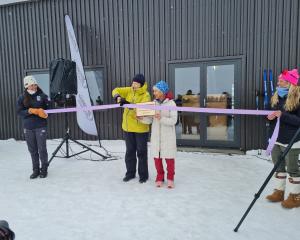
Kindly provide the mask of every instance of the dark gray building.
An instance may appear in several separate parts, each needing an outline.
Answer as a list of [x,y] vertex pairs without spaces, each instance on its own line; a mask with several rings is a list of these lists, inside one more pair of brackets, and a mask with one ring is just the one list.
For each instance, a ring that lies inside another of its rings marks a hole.
[[[178,104],[183,106],[256,109],[256,92],[263,93],[263,69],[272,70],[275,79],[282,69],[299,67],[300,57],[299,41],[300,37],[300,0],[115,0],[36,0],[0,6],[0,106],[1,114],[0,139],[14,138],[22,140],[22,130],[20,122],[16,115],[16,98],[23,91],[22,78],[28,74],[34,74],[45,92],[49,93],[49,64],[51,60],[59,58],[71,58],[64,20],[64,15],[68,13],[73,23],[88,81],[93,102],[100,96],[105,104],[113,103],[111,92],[114,87],[129,85],[135,73],[144,73],[150,86],[160,79],[166,79],[171,86]],[[226,147],[242,149],[262,148],[266,143],[266,126],[265,117],[208,115],[181,113],[177,126],[178,143],[191,146]],[[95,112],[98,129],[102,139],[116,139],[122,137],[121,122],[121,109]],[[49,118],[49,138],[61,138],[64,133],[64,115],[58,114]],[[71,134],[78,139],[95,139],[81,132],[76,123],[75,114],[69,114],[71,122]],[[263,110],[263,98],[259,95],[259,108]]]

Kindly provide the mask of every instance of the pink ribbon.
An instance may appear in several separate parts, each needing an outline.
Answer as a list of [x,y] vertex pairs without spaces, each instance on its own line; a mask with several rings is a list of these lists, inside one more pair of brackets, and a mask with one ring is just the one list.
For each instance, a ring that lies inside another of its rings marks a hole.
[[[234,114],[243,115],[268,115],[275,111],[263,110],[258,110],[236,109],[231,109],[209,108],[183,107],[171,106],[144,105],[139,104],[125,104],[122,108],[138,108],[156,110],[165,110],[178,111],[187,112],[208,113],[219,114],[236,115]],[[106,110],[120,107],[120,104],[111,104],[107,105],[103,105],[87,107],[77,108],[50,109],[45,111],[47,114],[72,112],[83,111]],[[269,141],[268,146],[266,150],[266,155],[269,156],[275,144],[279,134],[280,118],[277,118],[277,122],[273,133]]]

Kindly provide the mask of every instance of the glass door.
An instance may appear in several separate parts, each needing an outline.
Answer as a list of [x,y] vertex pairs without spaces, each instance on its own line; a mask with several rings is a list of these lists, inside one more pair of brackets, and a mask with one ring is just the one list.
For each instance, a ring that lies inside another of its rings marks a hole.
[[[180,65],[173,66],[174,89],[175,101],[177,106],[190,107],[200,107],[200,84],[201,70],[199,65],[190,64]],[[193,142],[199,145],[199,141],[201,137],[200,132],[200,113],[178,112],[178,120],[176,126],[176,132],[177,142],[181,145],[189,145]]]
[[[235,59],[237,60],[209,61],[171,64],[169,69],[171,79],[170,83],[174,92],[176,105],[186,107],[219,108],[233,109],[239,107],[240,91],[237,87],[237,83],[241,78],[241,59]],[[176,136],[178,145],[189,146],[226,147],[240,147],[240,117],[235,115],[208,114],[184,112],[179,112],[176,127]]]
[[[205,80],[204,84],[205,88],[205,95],[204,104],[206,108],[234,109],[237,105],[237,99],[236,86],[239,62],[229,62],[225,63],[221,62],[207,63],[205,69]],[[238,129],[240,120],[239,116],[234,115],[214,114],[210,114],[206,116],[205,136],[205,145],[210,146],[238,146],[239,133]]]

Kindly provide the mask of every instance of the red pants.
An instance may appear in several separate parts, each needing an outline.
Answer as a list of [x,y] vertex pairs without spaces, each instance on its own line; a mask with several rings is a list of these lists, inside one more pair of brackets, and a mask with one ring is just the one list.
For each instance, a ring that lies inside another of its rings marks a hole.
[[[155,164],[155,165],[157,172],[156,182],[159,181],[164,181],[164,170],[162,160],[161,158],[154,158]],[[175,169],[175,160],[173,159],[164,159],[166,160],[167,168],[167,179],[170,180],[174,181]]]

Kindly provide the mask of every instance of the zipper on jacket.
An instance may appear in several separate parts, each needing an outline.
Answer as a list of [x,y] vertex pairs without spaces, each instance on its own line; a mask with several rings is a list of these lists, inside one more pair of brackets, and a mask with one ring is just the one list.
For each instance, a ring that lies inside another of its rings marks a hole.
[[[160,121],[162,116],[161,115],[161,110],[159,110],[160,115],[159,126],[159,155],[160,157],[161,147],[161,122]],[[161,106],[160,102],[159,105]]]

